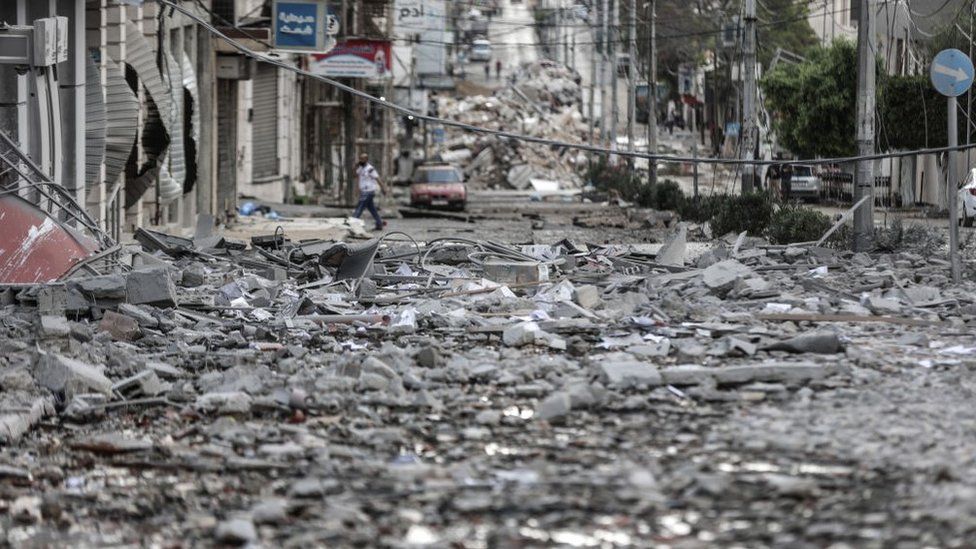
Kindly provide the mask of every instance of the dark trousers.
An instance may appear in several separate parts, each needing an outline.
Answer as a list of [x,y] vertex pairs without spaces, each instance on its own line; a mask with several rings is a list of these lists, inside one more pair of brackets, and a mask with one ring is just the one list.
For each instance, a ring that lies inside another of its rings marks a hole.
[[369,211],[375,221],[377,229],[383,229],[383,222],[378,212],[374,202],[375,192],[362,192],[354,213],[353,217],[358,218],[362,215],[364,209]]

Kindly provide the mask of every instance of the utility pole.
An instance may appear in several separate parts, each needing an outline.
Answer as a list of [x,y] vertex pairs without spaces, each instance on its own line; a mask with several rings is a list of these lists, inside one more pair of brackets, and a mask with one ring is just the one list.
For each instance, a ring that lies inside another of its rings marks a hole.
[[[636,51],[636,14],[637,0],[629,0],[628,27],[628,54],[629,58],[628,69],[628,116],[627,123],[628,151],[635,151],[635,142],[636,92],[637,76],[636,65],[637,60]],[[627,163],[631,165],[634,163],[631,156]]]
[[574,72],[576,70],[576,33],[571,31],[571,47],[570,66]]
[[[563,38],[562,42],[564,53],[563,64],[567,66],[570,64],[569,57],[569,36],[572,22],[572,18],[570,17],[564,12],[562,17],[563,25],[561,31]],[[560,3],[560,10],[563,11],[568,9],[562,6],[563,2]]]
[[[657,114],[658,110],[657,99],[657,80],[656,76],[657,70],[656,41],[656,0],[650,0],[649,4],[650,10],[650,26],[649,65],[648,84],[649,88],[648,105],[649,114],[648,125],[648,150],[651,155],[655,155],[658,149],[657,144]],[[649,164],[651,185],[655,185],[657,181],[657,159],[650,159]]]
[[554,20],[550,20],[552,25],[544,35],[548,37],[549,47],[551,47],[553,58],[558,61],[560,56],[560,47],[559,40],[561,35],[563,23],[562,0],[557,0],[554,16]]
[[619,115],[618,92],[617,55],[617,44],[619,40],[619,0],[610,0],[612,8],[612,24],[610,29],[609,50],[610,57],[611,85],[611,102],[610,141],[610,149],[615,151],[617,142],[617,123]]
[[609,0],[603,0],[602,5],[602,31],[600,39],[601,45],[601,53],[603,62],[600,68],[601,104],[600,112],[601,126],[601,140],[609,149],[609,144],[607,140],[608,133],[607,92],[607,67],[609,62],[608,53],[608,29],[609,7]]
[[[958,251],[959,247],[958,198],[956,183],[956,159],[957,151],[947,151],[947,192],[949,216],[949,238],[950,252],[949,256],[951,277],[954,283],[958,284],[961,279],[961,268]],[[957,99],[954,95],[948,98],[947,120],[948,124],[948,147],[954,147],[958,146]]]
[[[744,44],[743,45],[744,56],[743,101],[743,113],[741,158],[746,161],[753,160],[756,144],[756,96],[757,92],[755,74],[756,76],[756,46],[755,42],[756,34],[755,24],[756,20],[756,0],[746,0]],[[743,171],[742,190],[743,194],[752,192],[755,179],[755,164],[746,164]]]
[[[875,133],[874,124],[876,95],[875,76],[874,20],[870,0],[860,0],[858,27],[858,92],[856,112],[856,137],[859,157],[873,154]],[[866,251],[872,245],[874,228],[873,217],[873,160],[859,160],[857,165],[853,200],[855,204],[865,196],[870,197],[854,213],[854,235],[853,248],[855,252]]]
[[595,99],[597,84],[597,64],[598,60],[597,51],[597,28],[595,22],[591,27],[591,33],[593,37],[590,46],[590,86],[589,109],[589,135],[588,144],[592,146],[594,143],[594,134],[596,117],[595,116]]

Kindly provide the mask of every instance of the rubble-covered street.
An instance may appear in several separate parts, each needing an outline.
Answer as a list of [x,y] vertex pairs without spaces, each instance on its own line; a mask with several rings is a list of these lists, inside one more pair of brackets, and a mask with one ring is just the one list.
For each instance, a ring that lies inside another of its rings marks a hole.
[[238,241],[202,227],[192,240],[141,230],[128,251],[137,268],[3,293],[1,485],[5,542],[13,546],[196,545],[313,546],[715,546],[965,546],[972,534],[973,444],[968,436],[974,283],[952,288],[929,240],[910,241],[899,253],[866,255],[813,246],[774,246],[746,237],[702,241],[697,225],[643,231],[657,243],[583,240],[496,242],[489,233],[448,233],[416,242],[395,231],[380,240],[355,239],[359,225],[346,221],[344,243],[290,240],[287,230]]
[[731,3],[618,0],[58,0],[0,0],[0,548],[378,547],[403,548],[969,548],[976,537],[976,168],[971,93],[973,2],[753,2]]

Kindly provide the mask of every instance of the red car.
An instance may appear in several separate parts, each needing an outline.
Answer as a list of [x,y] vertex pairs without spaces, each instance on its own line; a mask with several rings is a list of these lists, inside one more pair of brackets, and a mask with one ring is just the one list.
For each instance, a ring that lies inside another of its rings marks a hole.
[[425,164],[417,168],[414,173],[410,189],[410,205],[416,207],[441,207],[462,210],[466,207],[467,193],[462,171],[451,164]]

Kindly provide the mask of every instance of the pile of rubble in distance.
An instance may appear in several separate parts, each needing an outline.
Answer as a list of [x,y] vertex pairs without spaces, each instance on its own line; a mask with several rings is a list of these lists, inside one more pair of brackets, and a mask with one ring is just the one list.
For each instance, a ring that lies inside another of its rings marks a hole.
[[[942,334],[971,332],[976,310],[972,283],[950,287],[945,262],[920,252],[870,256],[807,246],[774,246],[742,236],[712,243],[704,253],[690,254],[683,229],[662,246],[597,246],[571,242],[526,246],[454,239],[422,243],[389,239],[356,245],[289,241],[280,234],[256,239],[252,245],[217,237],[195,242],[145,232],[137,269],[1,294],[4,312],[0,321],[0,439],[0,522],[9,545],[230,544],[443,546],[725,544],[761,546],[848,544],[874,546],[911,535],[931,543],[957,541],[956,532],[884,504],[911,471],[864,469],[840,446],[806,447],[781,431],[789,424],[773,412],[845,395],[884,369],[952,367],[971,353]],[[749,425],[751,408],[770,423]]]
[[[566,67],[551,61],[540,61],[522,66],[516,75],[514,84],[499,89],[491,96],[476,96],[460,98],[439,97],[438,112],[445,118],[494,130],[506,131],[565,142],[585,142],[589,127],[582,115],[582,91],[578,75]],[[586,156],[576,151],[505,139],[446,128],[447,138],[440,155],[443,160],[463,165],[472,186],[484,188],[510,188],[522,190],[529,188],[531,178],[559,182],[562,189],[575,189],[582,185],[579,169]]]

